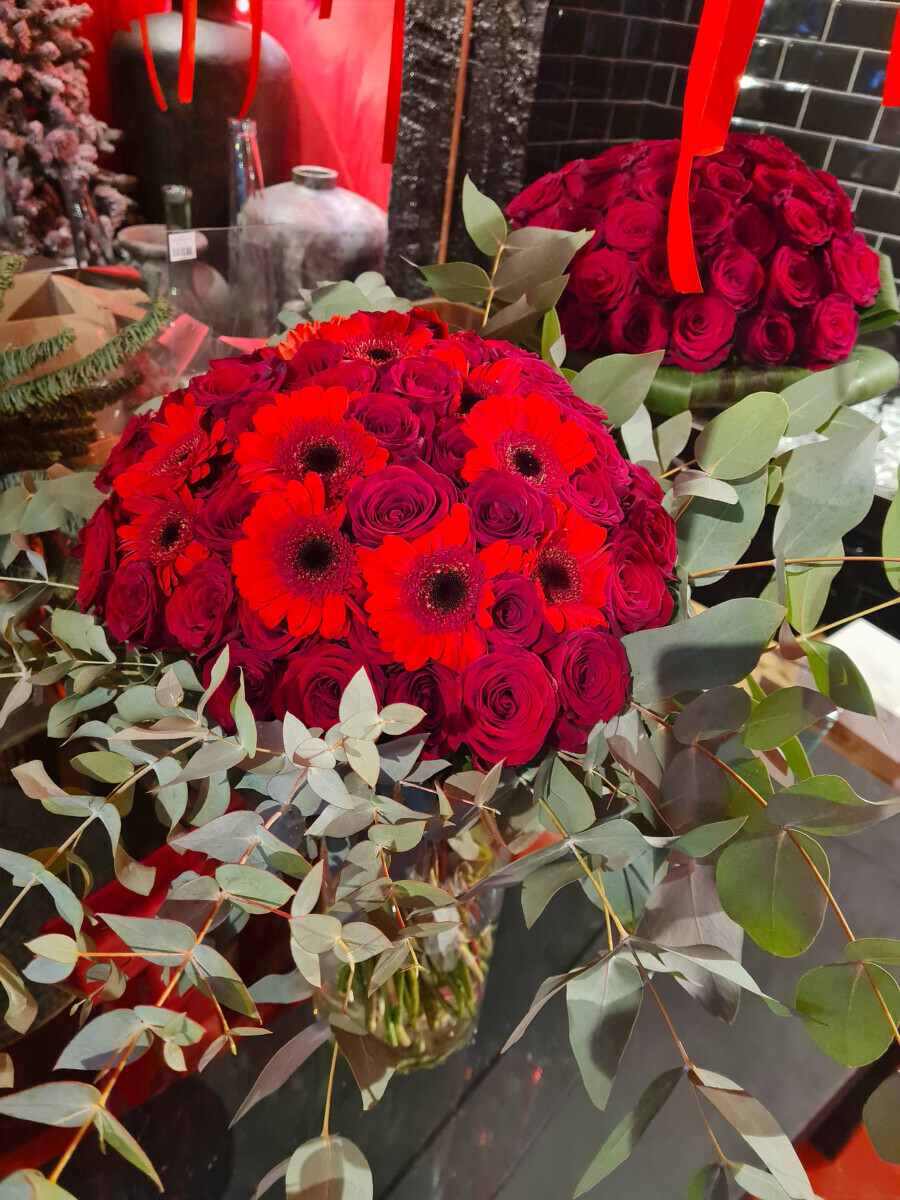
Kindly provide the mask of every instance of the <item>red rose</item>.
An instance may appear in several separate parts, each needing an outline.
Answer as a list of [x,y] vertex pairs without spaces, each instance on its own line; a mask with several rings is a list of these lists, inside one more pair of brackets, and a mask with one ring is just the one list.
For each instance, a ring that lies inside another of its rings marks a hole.
[[235,600],[234,574],[217,558],[208,557],[190,570],[181,578],[166,605],[165,616],[167,626],[174,642],[188,652],[197,654],[211,651],[222,643],[235,626],[234,608]]
[[342,358],[342,347],[337,343],[318,338],[313,338],[299,346],[290,360],[285,387],[293,391],[295,387],[303,386],[309,382],[311,378],[338,364]]
[[568,350],[593,350],[601,341],[604,335],[605,321],[603,314],[591,305],[571,301],[561,303],[558,310],[561,328],[566,340]]
[[108,504],[104,504],[80,530],[75,555],[83,560],[77,595],[77,604],[85,611],[96,605],[100,613],[117,566],[116,543],[116,523]]
[[738,243],[732,243],[723,248],[712,261],[709,268],[709,281],[713,295],[717,295],[738,312],[746,311],[755,303],[765,281],[765,274],[756,257]]
[[691,225],[694,241],[697,246],[709,245],[721,237],[731,223],[732,206],[722,195],[707,188],[699,187],[690,194],[690,213]]
[[[337,644],[321,642],[313,648],[299,650],[293,656],[272,694],[272,707],[278,719],[283,720],[287,711],[299,718],[307,727],[328,730],[338,719],[340,698],[350,680],[364,664],[358,655],[349,649]],[[377,695],[382,681],[380,673],[367,665],[367,670]]]
[[199,406],[209,408],[216,418],[223,415],[225,409],[239,402],[243,403],[259,394],[272,395],[283,383],[286,371],[286,364],[276,357],[262,361],[249,362],[226,359],[215,360],[208,372],[192,379],[187,390]]
[[627,177],[620,173],[616,173],[598,182],[590,187],[586,197],[594,207],[601,208],[605,213],[613,200],[617,197],[623,196],[628,190],[628,182]]
[[607,327],[607,335],[612,351],[632,354],[638,354],[666,348],[669,334],[669,322],[666,309],[656,297],[645,295],[631,295],[622,302],[611,315]]
[[828,194],[827,218],[832,227],[840,234],[846,234],[853,231],[853,216],[851,202],[837,179],[832,175],[822,170],[818,170],[813,173]]
[[114,640],[130,646],[134,645],[160,647],[161,637],[162,592],[159,586],[155,569],[144,561],[132,560],[118,567],[106,598],[105,619]]
[[720,194],[729,202],[733,204],[738,202],[750,191],[751,183],[737,167],[729,165],[721,161],[723,156],[719,155],[716,159],[708,159],[703,165],[702,174],[705,185],[712,190]]
[[383,373],[379,387],[387,393],[405,398],[416,411],[432,411],[436,417],[447,415],[457,406],[461,383],[458,371],[441,361],[429,356],[409,357],[396,362]]
[[630,489],[634,497],[642,496],[658,503],[662,501],[664,493],[658,480],[644,467],[638,464],[629,464]]
[[449,417],[437,422],[431,448],[430,464],[440,473],[448,475],[456,482],[461,484],[461,472],[464,461],[473,444],[463,430],[465,417]]
[[665,218],[657,207],[646,202],[637,200],[617,200],[611,207],[607,217],[605,237],[609,246],[630,252],[636,252],[646,248],[663,237],[665,226]]
[[634,178],[634,190],[640,198],[665,210],[669,207],[675,179],[675,170],[669,166],[657,168],[645,169],[636,174]]
[[801,308],[811,305],[819,299],[821,287],[821,271],[810,255],[789,246],[781,246],[775,253],[770,263],[766,301],[779,307]]
[[835,237],[826,250],[826,259],[836,291],[849,296],[857,305],[868,307],[874,302],[880,287],[880,260],[878,255],[869,248],[863,235],[855,234],[849,237]]
[[95,486],[103,493],[109,493],[117,476],[122,474],[141,459],[146,451],[154,445],[149,433],[149,427],[157,418],[157,412],[147,412],[130,418],[121,437],[111,451],[104,465],[95,477]]
[[738,143],[744,151],[749,153],[754,157],[774,167],[795,168],[804,166],[802,158],[778,139],[770,135],[756,134],[732,134],[729,139]]
[[766,258],[774,248],[776,241],[776,232],[774,226],[758,207],[752,204],[744,204],[739,208],[732,222],[731,233],[735,240],[759,260]]
[[640,536],[656,562],[666,574],[670,574],[674,568],[677,552],[675,523],[654,497],[638,496],[632,504],[628,512],[627,521],[628,527]]
[[632,530],[622,530],[613,540],[608,610],[611,629],[625,633],[664,626],[672,615],[674,603],[661,571],[641,537]]
[[744,361],[776,366],[784,365],[790,358],[795,346],[795,333],[790,318],[783,312],[776,309],[765,309],[739,323],[737,334],[737,346]]
[[669,269],[668,252],[666,244],[662,242],[646,249],[638,258],[638,273],[641,280],[651,292],[662,298],[673,298],[676,294]]
[[765,205],[778,205],[791,197],[796,176],[796,171],[789,169],[760,164],[756,166],[753,172],[751,194],[754,200]]
[[594,523],[612,527],[621,521],[623,514],[613,477],[598,456],[585,466],[577,469],[567,481],[562,490],[561,497],[566,505],[575,509]]
[[264,624],[258,614],[251,609],[243,597],[238,597],[238,625],[242,639],[250,647],[271,660],[284,655],[298,646],[300,640],[285,628],[273,629]]
[[735,325],[735,314],[733,308],[717,297],[706,295],[696,295],[680,301],[673,319],[668,358],[673,364],[695,372],[711,369],[719,365],[728,357]]
[[418,670],[409,671],[399,666],[391,667],[386,674],[384,704],[402,703],[411,704],[425,710],[426,715],[412,732],[427,735],[423,757],[427,758],[448,753],[452,748],[452,737],[459,708],[459,682],[456,672],[435,662],[430,662]]
[[532,580],[520,574],[505,573],[496,577],[493,583],[494,600],[490,610],[492,623],[486,631],[487,644],[490,650],[507,650],[513,652],[517,649],[527,649],[540,653],[556,637],[545,619],[542,603]]
[[348,413],[389,452],[394,462],[422,458],[433,431],[435,420],[433,411],[426,409],[416,414],[402,398],[384,393],[370,393],[359,396],[350,403]]
[[345,388],[348,392],[367,393],[378,390],[377,372],[369,363],[358,360],[340,362],[309,377],[308,381],[304,381],[303,386],[314,385],[324,388],[335,387]]
[[604,631],[591,629],[573,631],[561,639],[547,655],[547,662],[556,681],[560,704],[560,712],[555,729],[557,743],[561,749],[577,753],[585,751],[588,734],[600,722],[609,720],[621,710],[626,700],[629,682],[629,665],[621,640]]
[[810,363],[814,368],[847,359],[856,342],[859,326],[859,314],[849,297],[834,293],[820,301],[813,310],[806,333],[806,346]]
[[538,179],[518,195],[509,205],[506,211],[509,218],[516,224],[524,224],[551,206],[557,204],[564,194],[562,177],[557,173],[550,173]]
[[806,201],[793,196],[783,202],[780,208],[780,216],[783,226],[794,243],[804,248],[816,247],[825,243],[831,236],[832,230],[819,213]]
[[620,250],[602,248],[581,257],[572,270],[570,287],[573,293],[580,301],[592,305],[597,312],[608,312],[616,308],[631,291],[633,284],[633,267],[628,255]]
[[464,668],[460,675],[461,704],[458,740],[467,746],[476,762],[485,767],[504,759],[507,766],[523,765],[535,757],[543,747],[557,712],[556,688],[541,659],[530,651],[518,650],[514,652],[494,651],[483,655]]
[[242,533],[242,522],[250,513],[255,497],[245,484],[239,481],[237,467],[233,467],[210,491],[205,500],[195,527],[196,539],[203,545],[227,558],[229,562],[232,546]]
[[[270,658],[251,647],[232,642],[229,649],[229,666],[223,681],[211,695],[207,709],[216,724],[220,725],[226,733],[233,733],[236,727],[231,712],[231,705],[240,685],[240,679],[243,674],[245,698],[257,722],[272,719],[271,697],[274,672],[274,664]],[[212,669],[216,656],[212,656],[203,666],[203,684],[208,687]]]

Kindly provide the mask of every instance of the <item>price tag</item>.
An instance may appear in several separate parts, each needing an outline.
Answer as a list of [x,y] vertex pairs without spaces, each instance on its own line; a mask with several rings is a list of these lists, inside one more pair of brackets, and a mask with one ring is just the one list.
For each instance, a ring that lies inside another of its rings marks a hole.
[[168,256],[170,262],[193,260],[197,258],[197,243],[196,230],[186,230],[168,233]]

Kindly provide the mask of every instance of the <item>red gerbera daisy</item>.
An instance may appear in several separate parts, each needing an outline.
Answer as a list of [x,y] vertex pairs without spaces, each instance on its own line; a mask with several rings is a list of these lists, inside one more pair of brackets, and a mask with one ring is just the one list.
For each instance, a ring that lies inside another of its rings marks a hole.
[[529,572],[536,585],[549,624],[555,632],[608,624],[601,611],[606,603],[610,563],[609,553],[606,544],[607,530],[588,521],[573,509],[560,510],[557,528],[547,536],[534,554],[529,565]]
[[521,569],[522,550],[500,541],[476,553],[470,534],[468,509],[458,503],[432,531],[410,541],[389,534],[377,550],[360,549],[360,561],[370,596],[366,603],[370,623],[385,649],[408,670],[415,670],[432,660],[458,670],[485,651],[484,629],[492,624],[490,611],[494,598],[489,580],[501,572]]
[[131,525],[119,526],[118,533],[123,546],[123,562],[136,559],[147,563],[156,570],[160,585],[166,595],[171,594],[179,577],[208,555],[209,551],[193,538],[198,511],[198,504],[186,487],[175,491],[170,489],[158,495],[134,494],[128,499],[128,510],[135,515]]
[[347,630],[346,594],[361,584],[354,547],[338,528],[334,514],[326,511],[325,489],[319,476],[311,471],[302,482],[292,479],[283,491],[263,494],[243,523],[244,538],[234,543],[233,566],[239,592],[270,629],[285,623],[293,636],[302,637],[318,632],[326,639],[340,638]]
[[208,433],[202,426],[201,419],[205,410],[197,406],[192,396],[188,394],[182,403],[171,403],[165,406],[147,429],[155,445],[127,470],[114,479],[114,488],[124,499],[139,491],[156,493],[179,488],[186,484],[194,483],[208,475],[212,458],[222,451],[225,431],[225,420],[219,419]]
[[513,360],[508,359],[486,364],[481,364],[472,368],[466,376],[461,390],[458,413],[466,416],[481,400],[494,396],[509,395],[517,390],[521,373],[520,365]]
[[325,323],[306,323],[295,328],[278,347],[278,353],[289,361],[302,343],[315,337],[343,344],[346,358],[359,358],[376,367],[382,367],[407,356],[420,353],[435,336],[447,336],[447,327],[434,313],[418,309],[407,313],[389,312],[359,312],[348,318],[336,317]]
[[357,420],[347,415],[347,407],[356,394],[340,387],[311,386],[289,395],[277,395],[273,403],[262,406],[253,417],[253,430],[242,434],[235,455],[242,479],[248,482],[252,490],[261,491],[283,486],[290,480],[303,480],[312,471],[322,479],[329,505],[342,500],[354,481],[386,465],[388,454]]
[[558,404],[536,393],[531,393],[524,397],[510,394],[490,396],[473,407],[463,426],[463,432],[475,445],[467,455],[461,477],[470,482],[486,470],[498,469],[521,475],[530,483],[545,490],[553,490],[561,486],[577,467],[585,465],[597,453],[585,429],[576,420],[562,420]]

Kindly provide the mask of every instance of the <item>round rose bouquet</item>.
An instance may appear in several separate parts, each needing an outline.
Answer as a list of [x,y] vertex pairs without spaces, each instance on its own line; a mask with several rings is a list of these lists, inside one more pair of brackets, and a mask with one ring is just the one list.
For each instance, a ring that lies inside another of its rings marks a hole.
[[578,399],[557,370],[513,345],[449,331],[432,312],[406,313],[368,313],[298,326],[279,347],[223,362],[164,400],[158,411],[135,419],[97,480],[107,499],[81,533],[83,572],[78,602],[102,616],[113,636],[127,644],[186,651],[198,661],[205,680],[224,645],[229,644],[229,673],[210,701],[215,720],[232,729],[230,705],[240,680],[257,720],[293,714],[308,725],[327,729],[337,721],[341,692],[363,665],[381,702],[412,702],[426,711],[427,752],[436,756],[465,747],[477,763],[526,764],[547,744],[580,751],[593,725],[618,713],[627,697],[628,671],[621,635],[668,622],[674,605],[667,581],[675,560],[674,528],[652,476],[620,455],[602,412]]
[[592,160],[577,160],[531,184],[506,210],[514,223],[570,230],[593,229],[596,236],[577,254],[559,315],[569,348],[600,353],[666,351],[664,362],[691,372],[707,371],[732,361],[775,367],[787,364],[814,370],[848,358],[859,332],[860,311],[873,306],[879,291],[880,258],[854,230],[850,201],[835,178],[824,171],[811,171],[797,154],[771,136],[732,132],[720,153],[693,161],[689,212],[704,294],[676,295],[669,277],[666,244],[667,218],[680,144],[675,140],[616,146]]

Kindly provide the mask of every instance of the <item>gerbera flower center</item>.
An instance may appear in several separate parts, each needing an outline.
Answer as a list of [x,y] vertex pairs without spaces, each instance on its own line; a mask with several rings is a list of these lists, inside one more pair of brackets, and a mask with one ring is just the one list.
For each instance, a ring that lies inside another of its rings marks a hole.
[[347,350],[349,355],[362,359],[378,367],[397,361],[402,355],[402,347],[396,339],[383,337],[372,340],[359,340],[348,343]]
[[580,600],[582,592],[580,574],[575,558],[560,547],[548,547],[539,554],[534,574],[548,602],[553,604],[570,603]]
[[465,547],[451,545],[422,556],[414,566],[408,577],[409,598],[412,614],[422,628],[431,633],[455,632],[466,628],[475,617],[484,578],[484,568],[479,558]]
[[349,588],[356,562],[354,549],[347,539],[325,518],[315,515],[299,517],[279,538],[280,545],[273,555],[277,572],[284,586],[295,595],[301,595],[319,603],[327,596],[344,592]]
[[165,551],[169,551],[177,545],[186,532],[188,521],[172,519],[164,523],[159,532],[157,541],[160,548]]
[[324,477],[334,474],[341,467],[343,456],[340,448],[333,440],[323,439],[316,439],[307,444],[303,453],[303,463],[307,471],[313,471]]
[[514,451],[512,458],[517,472],[526,478],[534,478],[540,475],[542,471],[542,465],[538,456],[531,450],[522,448]]
[[447,614],[455,612],[466,603],[469,593],[469,582],[464,573],[455,567],[439,571],[431,580],[428,590],[428,602],[435,610]]
[[336,547],[333,540],[325,536],[312,535],[298,545],[295,553],[294,564],[295,570],[299,573],[314,577],[326,574],[334,564],[336,556]]
[[498,455],[501,465],[508,471],[519,475],[537,486],[553,486],[560,480],[559,461],[552,449],[533,436],[525,433],[511,431],[501,437],[498,447]]

